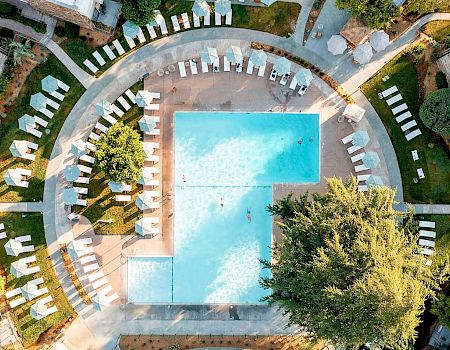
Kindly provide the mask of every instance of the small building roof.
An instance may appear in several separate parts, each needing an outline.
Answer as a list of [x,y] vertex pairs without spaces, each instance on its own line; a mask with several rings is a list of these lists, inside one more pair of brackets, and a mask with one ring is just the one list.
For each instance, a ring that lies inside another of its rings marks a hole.
[[340,35],[346,39],[351,46],[355,47],[367,41],[369,37],[373,30],[367,26],[363,20],[357,17],[351,17],[340,31]]

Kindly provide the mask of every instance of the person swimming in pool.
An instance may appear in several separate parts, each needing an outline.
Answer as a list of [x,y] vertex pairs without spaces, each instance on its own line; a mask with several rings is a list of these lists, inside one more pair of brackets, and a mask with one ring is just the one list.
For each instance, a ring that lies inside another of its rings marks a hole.
[[303,141],[303,138],[301,138],[296,142],[300,145],[301,145]]
[[247,220],[250,224],[251,222],[251,218],[252,220],[251,213],[251,209],[247,208],[247,216],[246,214]]
[[220,199],[220,206],[222,210],[224,207],[224,198],[223,195]]

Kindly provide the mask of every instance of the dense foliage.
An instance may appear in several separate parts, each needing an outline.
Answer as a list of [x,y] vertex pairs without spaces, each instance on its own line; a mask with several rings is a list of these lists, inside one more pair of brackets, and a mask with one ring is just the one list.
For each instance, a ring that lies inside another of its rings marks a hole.
[[393,4],[392,0],[336,0],[336,4],[339,9],[346,9],[354,16],[359,16],[364,19],[368,26],[372,28],[378,29],[382,27],[391,19],[399,15],[401,10]]
[[432,313],[436,315],[439,319],[439,322],[445,326],[450,327],[450,296],[440,295],[439,295],[437,300],[433,305],[432,309]]
[[100,168],[104,171],[109,179],[116,182],[132,183],[137,181],[141,175],[141,171],[143,167],[145,157],[139,133],[130,127],[125,125],[121,122],[118,122],[108,129],[107,133],[102,135],[96,143],[97,149],[95,153],[96,162]]
[[427,96],[419,111],[419,115],[423,123],[429,128],[436,132],[446,135],[450,135],[450,88],[444,88],[431,93]]
[[154,12],[160,5],[161,0],[124,0],[122,10],[123,17],[128,20],[140,26],[144,26],[145,25],[154,18]]
[[406,349],[416,335],[415,329],[419,323],[419,317],[423,309],[425,298],[432,293],[431,288],[434,284],[430,268],[424,265],[421,257],[417,252],[417,227],[412,224],[411,215],[398,213],[392,209],[394,191],[385,187],[371,189],[367,195],[358,192],[356,179],[345,183],[336,178],[328,180],[328,193],[324,195],[315,194],[308,202],[308,195],[295,199],[289,196],[268,209],[280,220],[279,226],[283,229],[283,240],[275,246],[273,264],[265,260],[264,265],[272,270],[272,278],[262,279],[263,286],[272,290],[272,294],[265,300],[277,303],[287,311],[291,322],[307,327],[318,337],[330,340],[333,344],[354,348],[370,342],[383,347]]

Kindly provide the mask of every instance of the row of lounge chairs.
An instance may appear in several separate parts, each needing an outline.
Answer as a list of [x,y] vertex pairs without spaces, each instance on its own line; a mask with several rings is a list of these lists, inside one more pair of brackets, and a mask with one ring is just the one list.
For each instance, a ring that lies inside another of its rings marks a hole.
[[[434,239],[436,238],[436,232],[431,230],[436,228],[436,223],[433,221],[419,221],[419,238],[418,242],[419,248],[419,253],[427,257],[431,257],[434,253],[435,243]],[[430,259],[424,258],[423,261],[425,265],[429,266],[433,263]]]

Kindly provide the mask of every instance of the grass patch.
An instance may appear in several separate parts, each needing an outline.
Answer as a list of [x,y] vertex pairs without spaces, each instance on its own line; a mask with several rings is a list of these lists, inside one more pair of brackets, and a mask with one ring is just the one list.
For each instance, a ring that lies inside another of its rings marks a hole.
[[[25,346],[31,345],[37,341],[40,335],[53,326],[63,322],[69,318],[74,312],[63,291],[56,276],[47,250],[41,214],[27,214],[25,218],[19,213],[0,213],[0,222],[4,223],[8,237],[0,241],[3,246],[11,236],[18,236],[27,234],[31,234],[32,238],[32,243],[35,247],[35,252],[31,253],[21,254],[17,257],[13,257],[6,255],[5,250],[0,248],[0,263],[7,271],[7,289],[10,290],[24,285],[27,281],[41,277],[44,279],[44,283],[52,297],[54,305],[58,308],[57,312],[38,321],[30,316],[30,307],[36,300],[28,302],[17,307],[10,312],[14,322]],[[37,257],[37,263],[40,267],[41,271],[32,275],[16,278],[9,273],[11,262],[33,254]]]
[[[142,186],[138,184],[132,184],[132,190],[130,194],[133,201],[121,204],[115,201],[115,194],[111,192],[108,186],[109,181],[106,177],[104,173],[94,166],[93,172],[90,177],[89,192],[87,199],[88,205],[85,207],[74,207],[76,211],[88,218],[92,224],[96,234],[134,234],[134,224],[139,219],[142,212],[134,203],[137,196],[142,190]],[[143,109],[134,104],[131,109],[120,119],[127,125],[135,129],[139,130],[138,121],[143,115]],[[131,89],[135,94],[138,90],[143,90],[143,81],[140,81],[132,86]],[[112,223],[97,222],[99,220],[109,220],[112,219]],[[103,119],[101,123],[107,123]]]
[[427,35],[431,37],[435,40],[440,43],[443,43],[446,37],[450,35],[450,21],[446,21],[442,20],[443,21],[433,21],[426,24],[422,27],[422,31]]
[[[84,88],[53,54],[49,54],[47,61],[35,67],[28,77],[19,95],[14,102],[14,106],[9,113],[0,130],[0,201],[6,202],[29,201],[41,201],[43,196],[44,180],[48,162],[56,138],[68,114],[85,90]],[[32,109],[29,103],[31,95],[41,91],[41,79],[50,74],[71,86],[59,108],[51,120]],[[50,131],[49,135],[45,133],[39,139],[19,129],[17,120],[26,113],[33,115],[37,115],[49,122],[47,127]],[[36,156],[35,161],[30,161],[12,157],[9,148],[13,140],[27,140],[39,144],[38,150],[33,152]],[[3,181],[3,176],[7,169],[20,167],[32,170],[28,188],[10,187]]]
[[[418,75],[414,65],[408,56],[400,54],[383,67],[377,74],[361,86],[361,90],[369,100],[382,120],[393,144],[401,172],[405,201],[415,203],[450,203],[450,193],[448,185],[450,181],[450,161],[441,138],[423,125],[418,117],[419,107],[419,88]],[[397,86],[404,100],[422,132],[420,136],[408,142],[392,114],[390,109],[385,100],[380,100],[376,94],[394,85]],[[417,178],[416,168],[423,168],[426,177],[416,184],[412,179]],[[413,149],[418,149],[419,160],[414,162],[410,153]],[[383,82],[381,78],[387,75],[391,76],[387,82]]]

